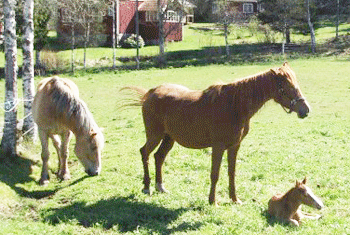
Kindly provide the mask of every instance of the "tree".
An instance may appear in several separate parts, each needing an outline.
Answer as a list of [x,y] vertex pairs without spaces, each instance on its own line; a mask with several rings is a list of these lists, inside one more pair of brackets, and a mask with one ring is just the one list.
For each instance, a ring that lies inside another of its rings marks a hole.
[[158,16],[158,22],[159,38],[159,42],[158,40],[159,46],[159,60],[158,62],[160,66],[161,67],[165,66],[166,59],[165,58],[165,44],[164,26],[164,22],[166,18],[166,13],[168,9],[166,4],[165,1],[159,0],[157,0]]
[[272,28],[281,32],[285,34],[286,43],[290,43],[291,39],[290,38],[290,32],[291,28],[295,28],[301,24],[306,22],[306,17],[304,17],[305,13],[305,5],[303,0],[261,0],[261,3],[264,9],[257,17],[264,23],[270,24]]
[[3,0],[4,22],[4,36],[5,58],[5,102],[5,108],[3,136],[2,138],[1,145],[2,151],[5,156],[16,156],[16,135],[17,113],[17,50],[16,29],[15,12],[15,8],[16,0]]
[[231,24],[240,22],[243,18],[240,16],[242,15],[237,12],[236,8],[230,6],[229,2],[226,0],[217,0],[214,5],[214,9],[212,19],[219,24],[223,26],[224,30],[225,44],[226,52],[226,56],[229,56],[230,54],[228,38],[229,33],[229,27]]
[[40,68],[41,66],[41,62],[40,58],[41,52],[44,47],[47,43],[49,38],[48,35],[49,31],[48,24],[52,16],[52,11],[49,4],[56,6],[52,1],[48,0],[35,0],[34,3],[34,48],[36,51],[35,62],[35,66]]
[[24,20],[23,27],[23,70],[23,87],[24,109],[24,114],[25,116],[23,122],[23,133],[26,133],[25,138],[35,140],[35,128],[33,116],[31,115],[32,109],[32,105],[35,91],[34,90],[34,58],[33,54],[34,38],[34,31],[33,14],[34,4],[33,0],[24,0],[23,15]]
[[212,20],[213,19],[212,16],[213,2],[216,0],[191,0],[192,3],[197,6],[196,7],[195,10],[196,22],[207,22]]
[[105,13],[108,5],[104,1],[92,0],[58,0],[58,5],[62,11],[64,16],[64,22],[70,26],[71,30],[71,39],[72,61],[72,71],[74,74],[74,52],[76,37],[76,29],[78,33],[81,27],[84,31],[82,32],[84,43],[84,69],[86,66],[86,49],[90,39],[90,34],[99,30],[101,26],[100,22],[102,22],[102,17]]
[[308,24],[309,26],[311,38],[311,47],[312,53],[315,53],[316,51],[316,40],[314,27],[312,22],[311,21],[310,4],[310,0],[306,0],[307,19]]
[[157,5],[158,25],[159,37],[158,41],[159,45],[159,53],[158,62],[160,67],[161,67],[165,66],[166,62],[165,55],[165,40],[167,37],[177,26],[176,24],[172,24],[173,28],[168,25],[169,28],[168,28],[166,32],[164,27],[169,18],[175,18],[178,24],[181,24],[183,18],[186,12],[185,5],[186,4],[191,4],[186,0],[157,0]]

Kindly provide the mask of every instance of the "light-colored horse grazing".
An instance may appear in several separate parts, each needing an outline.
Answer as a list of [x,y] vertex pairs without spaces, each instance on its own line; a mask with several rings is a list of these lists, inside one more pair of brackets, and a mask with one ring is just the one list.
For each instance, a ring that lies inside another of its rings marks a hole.
[[302,212],[300,208],[302,204],[316,208],[320,210],[324,207],[322,201],[315,196],[309,187],[306,186],[306,177],[302,182],[296,181],[296,185],[285,194],[277,194],[273,196],[270,200],[268,204],[268,213],[272,216],[284,223],[288,223],[294,226],[299,226],[302,218],[319,219],[322,215],[312,216],[303,212]]
[[150,153],[162,142],[155,155],[156,173],[156,188],[161,192],[166,192],[162,180],[162,167],[167,154],[173,146],[175,141],[184,147],[198,149],[212,147],[211,187],[209,197],[209,203],[215,203],[215,194],[223,153],[227,149],[228,157],[229,189],[230,198],[235,202],[240,203],[235,191],[235,169],[237,153],[241,142],[248,132],[250,118],[269,100],[273,99],[291,112],[295,110],[300,118],[306,117],[309,111],[309,107],[298,85],[295,74],[286,62],[282,67],[274,69],[246,78],[228,84],[214,85],[203,91],[194,91],[182,86],[168,84],[159,86],[148,91],[138,87],[128,87],[122,88],[136,91],[140,95],[135,103],[125,104],[130,105],[142,106],[143,116],[147,140],[145,145],[140,149],[144,170],[144,193],[150,193],[150,181],[148,165]]
[[38,85],[38,89],[33,102],[33,114],[34,120],[38,126],[38,130],[42,148],[42,153],[41,155],[43,163],[41,177],[39,183],[42,185],[49,183],[48,161],[49,157],[48,140],[50,136],[56,149],[59,159],[59,167],[57,175],[60,179],[65,180],[69,179],[70,175],[67,163],[68,155],[68,145],[73,132],[76,138],[75,153],[84,166],[87,174],[91,176],[98,175],[101,170],[101,154],[104,144],[104,137],[99,127],[98,127],[86,105],[79,97],[78,87],[70,80],[57,77],[51,77],[42,80]]

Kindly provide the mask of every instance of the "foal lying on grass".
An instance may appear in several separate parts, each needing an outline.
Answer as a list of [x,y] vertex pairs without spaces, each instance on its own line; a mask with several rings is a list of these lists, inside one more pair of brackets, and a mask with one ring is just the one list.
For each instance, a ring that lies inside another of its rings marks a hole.
[[301,219],[304,218],[315,219],[319,219],[322,215],[313,216],[303,213],[300,208],[301,204],[307,205],[321,210],[324,206],[321,200],[316,197],[313,193],[310,188],[306,186],[306,177],[302,182],[296,181],[296,185],[285,194],[277,194],[273,196],[270,200],[268,204],[268,213],[272,216],[276,217],[279,221],[291,224],[291,225],[298,226],[301,224]]

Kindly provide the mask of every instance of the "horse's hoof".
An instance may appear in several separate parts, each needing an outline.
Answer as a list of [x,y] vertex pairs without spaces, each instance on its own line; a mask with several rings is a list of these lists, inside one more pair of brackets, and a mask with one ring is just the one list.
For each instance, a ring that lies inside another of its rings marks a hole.
[[63,175],[59,176],[57,177],[63,181],[70,180],[71,178],[72,177],[68,174],[64,174],[66,175],[61,176]]
[[158,184],[157,182],[156,187],[157,191],[161,193],[168,193],[168,189],[167,191],[162,184]]
[[243,204],[241,200],[237,198],[236,200],[233,200],[234,203],[240,205],[242,205]]
[[39,185],[42,186],[47,186],[49,184],[49,180],[47,179],[40,179],[39,181]]
[[144,189],[141,191],[145,194],[151,195],[151,193],[150,189]]

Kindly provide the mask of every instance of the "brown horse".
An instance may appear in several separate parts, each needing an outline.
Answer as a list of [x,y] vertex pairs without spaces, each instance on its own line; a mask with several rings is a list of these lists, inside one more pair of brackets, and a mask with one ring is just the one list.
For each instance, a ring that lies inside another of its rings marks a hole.
[[302,218],[317,219],[321,217],[320,215],[316,216],[312,216],[302,212],[300,208],[302,204],[316,208],[320,210],[324,207],[322,201],[315,196],[309,187],[306,186],[306,177],[302,182],[296,181],[295,187],[294,187],[284,194],[277,194],[273,196],[270,200],[268,204],[268,213],[272,216],[284,223],[288,223],[294,226],[299,226]]
[[103,135],[93,118],[85,103],[79,97],[78,87],[70,80],[57,77],[51,77],[43,80],[38,84],[38,88],[33,103],[33,114],[34,120],[38,126],[38,130],[42,148],[42,153],[41,155],[43,163],[41,177],[39,182],[42,186],[49,183],[48,161],[50,153],[48,147],[48,139],[51,138],[56,149],[59,160],[59,167],[57,175],[60,179],[65,180],[69,179],[70,175],[67,163],[68,155],[68,145],[73,132],[76,137],[75,153],[84,166],[87,174],[91,176],[100,174],[101,168],[101,153],[104,143]]
[[219,171],[224,151],[227,150],[228,156],[229,190],[230,197],[233,202],[240,203],[235,191],[235,169],[237,153],[241,142],[248,132],[250,119],[268,100],[273,99],[291,112],[295,110],[300,118],[307,117],[309,110],[309,106],[302,94],[297,82],[295,74],[286,62],[282,67],[270,70],[260,74],[239,80],[233,83],[211,86],[203,91],[193,91],[183,86],[167,84],[159,86],[148,91],[138,87],[128,87],[122,88],[136,91],[140,96],[135,103],[126,105],[142,106],[143,116],[147,140],[145,145],[140,149],[144,170],[144,193],[151,193],[149,188],[150,182],[148,164],[150,153],[162,142],[155,155],[156,173],[156,188],[161,192],[165,192],[162,181],[162,166],[166,156],[172,147],[175,141],[184,147],[198,149],[212,147],[211,187],[209,197],[209,203],[215,203],[215,191],[219,175]]

